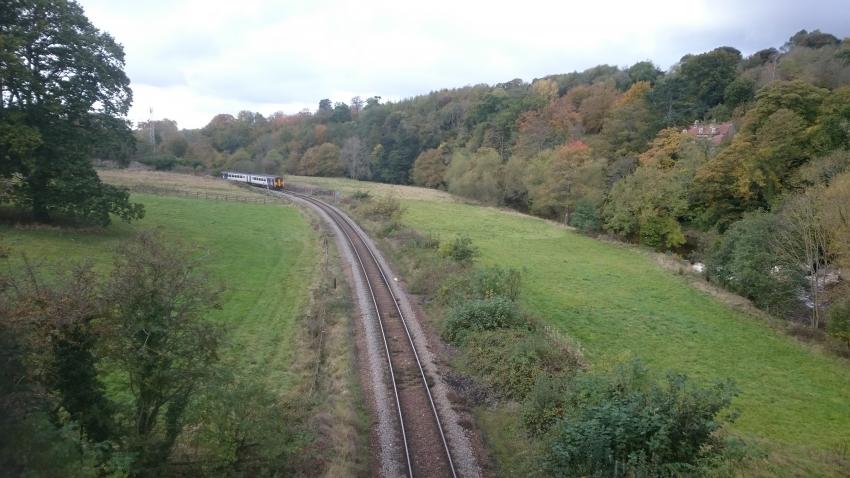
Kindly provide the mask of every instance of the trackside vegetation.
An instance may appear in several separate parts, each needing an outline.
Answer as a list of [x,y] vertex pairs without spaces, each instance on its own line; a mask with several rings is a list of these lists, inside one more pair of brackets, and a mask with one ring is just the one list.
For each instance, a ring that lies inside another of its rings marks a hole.
[[[752,475],[839,475],[846,458],[842,452],[848,417],[848,369],[846,361],[816,347],[798,341],[773,327],[762,317],[737,310],[713,296],[694,288],[685,278],[660,267],[651,254],[631,247],[597,241],[546,221],[508,211],[457,202],[442,194],[396,186],[391,193],[400,198],[402,232],[384,240],[385,248],[398,251],[394,256],[412,292],[435,298],[427,308],[438,320],[450,312],[439,303],[454,294],[451,278],[444,291],[434,290],[443,275],[427,265],[436,257],[461,290],[475,284],[456,263],[440,257],[438,244],[465,235],[480,252],[475,269],[513,269],[521,274],[520,292],[516,302],[533,322],[546,328],[569,355],[592,371],[613,370],[637,357],[661,384],[668,369],[687,374],[689,383],[704,386],[732,379],[738,391],[729,410],[739,413],[726,429],[732,442],[726,450],[733,455],[744,449],[751,458],[733,461],[730,469]],[[494,409],[484,405],[477,408],[480,426],[503,473],[527,473],[538,466],[543,449],[535,443],[517,444],[515,434],[528,432],[520,408]],[[536,347],[520,345],[516,328],[491,330],[470,336],[493,354],[480,361],[465,352],[454,364],[458,370],[484,371],[479,381],[488,386],[487,372],[506,354],[499,347],[511,346],[527,354]],[[344,180],[317,179],[314,184],[349,192],[360,190],[360,197],[390,192],[385,186]],[[533,384],[525,386],[542,400],[563,386],[560,382]],[[545,411],[527,419],[528,423],[547,422]],[[431,252],[424,255],[415,252],[425,243]],[[508,369],[490,375],[510,378]],[[502,382],[497,390],[511,390]],[[552,344],[540,348],[552,351]],[[818,398],[811,400],[814,389]]]
[[500,473],[526,473],[540,466],[553,476],[620,476],[707,472],[725,460],[725,442],[717,433],[733,415],[719,415],[729,406],[736,390],[729,382],[708,389],[690,383],[685,375],[671,373],[665,386],[657,385],[639,361],[619,368],[615,379],[589,371],[580,353],[571,347],[570,343],[527,314],[518,301],[522,294],[522,275],[519,270],[497,266],[477,267],[474,263],[479,251],[469,236],[458,236],[442,244],[397,223],[397,217],[375,214],[375,210],[402,210],[397,198],[391,196],[377,200],[363,193],[352,196],[351,206],[406,266],[427,277],[427,284],[414,277],[413,287],[433,304],[429,311],[439,319],[437,327],[444,340],[458,348],[453,367],[473,383],[464,393],[471,402],[487,403],[489,408],[504,414],[510,413],[504,403],[521,403],[524,434],[541,448],[534,458],[511,471],[500,469]]

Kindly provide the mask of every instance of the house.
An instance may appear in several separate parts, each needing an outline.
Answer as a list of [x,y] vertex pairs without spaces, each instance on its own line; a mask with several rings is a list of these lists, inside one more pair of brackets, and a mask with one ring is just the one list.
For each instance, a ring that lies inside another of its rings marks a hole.
[[720,123],[711,122],[707,123],[703,123],[698,120],[691,126],[682,132],[700,139],[709,141],[714,145],[718,145],[734,134],[734,126],[732,122]]

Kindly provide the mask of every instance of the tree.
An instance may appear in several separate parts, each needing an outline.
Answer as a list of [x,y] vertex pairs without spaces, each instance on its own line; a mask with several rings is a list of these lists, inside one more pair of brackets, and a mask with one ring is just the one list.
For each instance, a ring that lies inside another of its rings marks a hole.
[[445,174],[448,192],[490,204],[499,204],[503,197],[503,166],[501,158],[498,152],[491,148],[482,148],[473,154],[462,152],[455,152]]
[[776,215],[760,211],[745,214],[743,218],[732,224],[710,251],[706,259],[707,272],[710,279],[751,300],[756,306],[775,314],[783,313],[794,305],[795,292],[801,283],[802,275],[798,266],[787,267],[776,255],[771,244],[778,232],[780,225]]
[[347,173],[351,178],[361,180],[368,179],[371,175],[369,158],[365,146],[359,137],[353,136],[345,140],[340,151],[340,160],[345,166]]
[[[850,235],[850,171],[845,171],[833,179],[823,192],[820,202],[822,218],[825,228],[830,234],[830,242],[829,249],[833,255],[833,262],[843,270],[850,270],[850,243],[847,239]],[[843,155],[849,155],[846,151]]]
[[664,75],[651,61],[641,61],[631,66],[627,71],[629,79],[632,84],[645,81],[652,85],[659,77]]
[[845,342],[850,347],[850,298],[847,298],[835,304],[829,309],[827,329],[828,333],[837,339]]
[[340,102],[334,104],[334,107],[330,118],[330,122],[341,123],[347,122],[352,120],[352,112],[350,108],[347,104]]
[[0,178],[12,181],[14,187],[7,199],[30,210],[38,221],[48,221],[52,215],[63,214],[89,222],[105,225],[110,222],[110,213],[128,221],[143,217],[144,211],[142,205],[129,203],[128,191],[101,183],[89,161],[89,156],[100,141],[133,142],[128,125],[122,118],[127,113],[131,100],[129,81],[124,72],[124,51],[111,36],[98,30],[90,23],[77,3],[60,0],[23,0],[5,4],[0,19],[0,155]]
[[352,117],[355,120],[359,119],[359,116],[364,107],[364,102],[360,96],[355,96],[350,100],[351,104],[350,108]]
[[432,188],[438,188],[445,187],[444,177],[447,167],[449,158],[445,147],[441,146],[442,147],[429,149],[422,152],[415,161],[412,176],[413,183],[418,186],[422,186]]
[[340,159],[340,148],[331,143],[324,143],[319,146],[314,146],[308,149],[301,158],[300,169],[301,174],[313,176],[342,176],[345,171],[345,166]]
[[775,254],[785,268],[802,271],[806,278],[807,293],[811,303],[810,326],[816,330],[820,325],[823,302],[822,285],[824,281],[824,275],[830,264],[833,254],[831,254],[831,233],[824,220],[822,200],[822,191],[817,188],[812,188],[792,197],[784,204],[780,211],[780,225],[771,240]]
[[667,170],[650,166],[644,166],[637,169],[634,174],[628,176],[613,185],[603,209],[604,225],[605,229],[621,236],[637,240],[641,243],[661,250],[675,248],[685,243],[685,238],[679,220],[688,213],[688,171],[683,169],[673,169]]
[[527,169],[526,184],[529,196],[530,209],[532,213],[559,220],[564,219],[566,214],[571,214],[580,200],[588,201],[597,205],[601,203],[605,188],[604,161],[593,160],[590,148],[582,142],[575,142],[561,147],[553,151],[544,152],[534,158]]
[[104,386],[98,377],[96,343],[99,338],[95,324],[102,316],[99,285],[91,265],[85,264],[61,272],[49,281],[26,259],[19,277],[2,278],[9,293],[0,292],[0,298],[8,304],[3,320],[14,326],[15,341],[26,343],[30,350],[28,363],[15,373],[33,380],[36,376],[47,396],[56,402],[49,405],[53,421],[59,425],[67,420],[60,415],[65,412],[80,428],[87,438],[93,442],[101,442],[113,437],[114,430],[112,420],[113,404],[107,399]]
[[725,91],[728,85],[736,79],[736,69],[742,58],[739,50],[729,47],[721,47],[704,54],[685,57],[681,62],[680,73],[685,82],[690,97],[694,99],[696,107],[695,113],[697,117],[703,116],[709,109],[723,102]]
[[126,415],[131,420],[129,436],[131,450],[137,453],[135,468],[139,474],[156,476],[162,468],[183,425],[183,414],[198,386],[211,372],[210,365],[216,361],[219,336],[218,328],[204,317],[207,311],[216,304],[217,294],[182,248],[167,245],[164,238],[154,232],[142,232],[135,239],[120,245],[104,298],[111,308],[106,325],[110,355],[127,381],[132,400],[132,411]]
[[617,159],[632,156],[645,150],[649,141],[659,128],[657,119],[650,108],[650,104],[647,97],[651,89],[650,82],[640,81],[631,86],[614,105],[604,123],[601,135],[606,141],[610,155]]
[[319,103],[318,108],[315,115],[317,119],[321,122],[327,122],[333,114],[333,107],[332,102],[328,99],[322,99]]
[[754,107],[749,110],[743,120],[740,132],[736,134],[730,145],[724,149],[697,173],[694,196],[703,209],[700,222],[707,226],[718,224],[722,229],[739,218],[743,212],[771,208],[787,191],[794,172],[811,158],[812,152],[810,135],[827,91],[799,81],[786,82],[775,82],[759,90]]
[[831,45],[836,45],[840,43],[840,40],[833,35],[816,30],[808,32],[804,29],[791,36],[787,44],[789,46],[793,45],[816,49]]
[[724,103],[730,108],[734,108],[740,105],[747,103],[753,99],[755,95],[755,82],[748,78],[742,77],[738,77],[727,85],[724,91],[723,98]]

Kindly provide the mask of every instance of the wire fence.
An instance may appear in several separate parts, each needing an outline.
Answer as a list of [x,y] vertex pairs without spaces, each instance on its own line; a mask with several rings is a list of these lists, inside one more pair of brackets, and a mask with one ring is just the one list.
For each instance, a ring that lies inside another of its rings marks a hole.
[[285,201],[278,196],[266,195],[264,191],[259,189],[253,194],[248,195],[244,194],[238,194],[220,193],[205,191],[195,191],[158,187],[138,185],[126,186],[132,192],[164,196],[171,196],[220,201],[259,204],[280,204]]
[[[224,193],[143,185],[125,185],[131,192],[163,196],[171,196],[222,201],[261,204],[280,204],[288,200],[269,191],[260,188],[245,186],[247,193]],[[287,184],[283,191],[289,191],[312,196],[323,197],[335,201],[340,200],[340,192],[338,191],[300,185]]]
[[338,191],[297,184],[287,183],[285,186],[284,190],[312,196],[319,196],[337,200],[340,198],[340,192]]

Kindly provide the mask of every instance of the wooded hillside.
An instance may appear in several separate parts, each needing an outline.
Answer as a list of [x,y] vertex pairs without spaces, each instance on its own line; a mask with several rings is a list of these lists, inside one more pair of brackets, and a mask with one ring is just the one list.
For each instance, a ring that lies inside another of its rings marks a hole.
[[709,277],[776,313],[808,319],[813,327],[823,326],[820,316],[826,303],[837,299],[823,297],[825,286],[834,279],[835,267],[848,264],[850,184],[850,85],[850,40],[817,31],[801,30],[779,48],[767,48],[745,57],[737,49],[723,46],[704,53],[686,55],[665,73],[648,60],[624,68],[602,65],[580,72],[552,75],[529,82],[517,79],[503,83],[442,90],[396,102],[382,102],[380,97],[351,99],[350,104],[321,100],[316,111],[266,116],[244,110],[235,117],[221,113],[200,130],[179,130],[173,121],[155,122],[156,146],[150,142],[150,124],[139,124],[136,159],[160,169],[182,168],[328,176],[343,175],[362,180],[414,184],[443,189],[487,204],[502,205],[567,223],[590,233],[607,233],[661,250],[672,250],[708,264]]

